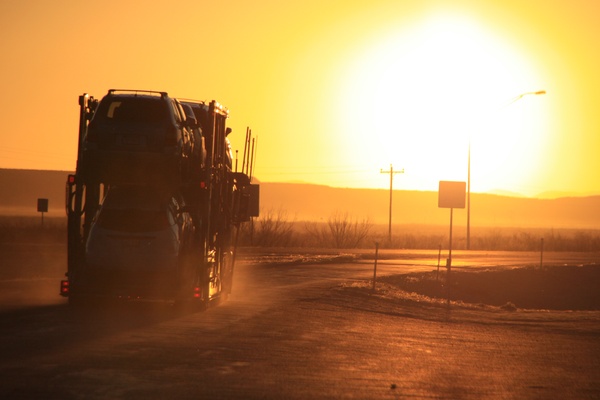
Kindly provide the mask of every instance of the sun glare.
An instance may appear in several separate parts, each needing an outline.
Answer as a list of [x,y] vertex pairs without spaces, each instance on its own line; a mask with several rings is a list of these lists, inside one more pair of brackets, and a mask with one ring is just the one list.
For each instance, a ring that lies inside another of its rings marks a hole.
[[[438,15],[409,27],[400,28],[362,51],[350,65],[339,89],[341,107],[338,111],[340,131],[344,133],[346,155],[360,161],[366,169],[377,170],[390,164],[406,170],[401,186],[409,189],[436,190],[439,180],[467,180],[467,151],[471,143],[472,187],[475,192],[501,188],[515,190],[526,187],[535,172],[542,125],[541,109],[523,96],[518,105],[508,103],[524,92],[540,90],[540,81],[527,61],[508,45],[469,18],[456,15]],[[378,181],[370,179],[372,186],[377,186]]]

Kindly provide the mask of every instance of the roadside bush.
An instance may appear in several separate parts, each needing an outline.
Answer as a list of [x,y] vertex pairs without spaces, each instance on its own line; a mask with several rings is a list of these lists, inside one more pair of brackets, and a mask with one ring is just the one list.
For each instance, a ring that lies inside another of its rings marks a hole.
[[356,248],[360,247],[372,228],[372,224],[367,219],[360,221],[352,219],[348,213],[335,213],[329,217],[326,225],[318,225],[315,223],[309,223],[305,224],[305,230],[315,243],[325,244],[329,247],[340,249],[345,248]]
[[[397,225],[393,227],[392,242],[388,241],[388,225],[374,225],[368,219],[362,220],[353,219],[348,213],[334,213],[327,220],[318,222],[310,221],[297,222],[289,218],[285,209],[264,211],[259,217],[241,226],[238,244],[244,246],[319,248],[333,248],[342,249],[374,247],[376,242],[384,249],[413,249],[436,250],[440,248],[448,250],[448,228],[444,226],[414,225]],[[556,229],[487,227],[479,227],[471,231],[471,249],[483,251],[540,251],[542,237],[544,240],[544,251],[600,252],[600,230]],[[466,240],[464,227],[459,226],[454,228],[453,249],[460,250],[466,249]]]
[[242,225],[240,231],[239,244],[251,246],[274,247],[284,247],[293,245],[294,227],[293,222],[288,221],[288,217],[287,212],[281,209],[275,211],[271,209],[265,212],[260,212],[261,216],[256,219],[251,219],[251,221]]
[[327,227],[322,223],[310,221],[304,223],[304,227],[301,244],[305,247],[330,247],[329,242]]
[[41,218],[35,217],[22,217],[2,216],[0,219],[0,243],[61,243],[66,242],[67,237],[66,222],[66,218],[46,218],[42,226]]

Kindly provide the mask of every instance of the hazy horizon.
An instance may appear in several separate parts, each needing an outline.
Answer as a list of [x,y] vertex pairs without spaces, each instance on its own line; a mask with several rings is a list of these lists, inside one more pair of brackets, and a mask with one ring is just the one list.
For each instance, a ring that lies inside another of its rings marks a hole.
[[[260,182],[260,198],[261,218],[282,211],[293,221],[325,221],[336,213],[343,213],[354,219],[367,219],[376,224],[388,224],[389,198],[389,189],[343,188],[317,184],[303,183]],[[600,225],[600,196],[566,197],[547,199],[508,196],[504,194],[493,194],[472,192],[472,227],[572,228],[577,229],[598,229]],[[49,216],[64,216],[65,184],[69,171],[0,169],[0,187],[13,187],[13,190],[0,192],[0,214],[39,215],[36,208],[38,198],[49,198]],[[420,191],[395,188],[393,194],[393,224],[444,225],[448,223],[448,210],[438,208],[438,191]],[[454,223],[458,226],[466,224],[466,209],[456,209]]]

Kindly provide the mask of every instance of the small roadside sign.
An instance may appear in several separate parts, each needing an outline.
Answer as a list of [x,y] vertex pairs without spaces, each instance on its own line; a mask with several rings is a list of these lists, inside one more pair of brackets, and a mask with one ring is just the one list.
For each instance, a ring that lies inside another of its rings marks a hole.
[[465,208],[466,182],[458,181],[439,181],[438,206],[440,208]]
[[43,227],[44,219],[44,213],[49,211],[48,210],[48,204],[49,202],[47,198],[38,198],[37,201],[37,211],[41,213],[42,218],[41,219],[41,223]]
[[45,213],[43,212],[48,212],[48,203],[49,203],[48,199],[44,198],[38,198],[37,201],[37,211],[40,212]]

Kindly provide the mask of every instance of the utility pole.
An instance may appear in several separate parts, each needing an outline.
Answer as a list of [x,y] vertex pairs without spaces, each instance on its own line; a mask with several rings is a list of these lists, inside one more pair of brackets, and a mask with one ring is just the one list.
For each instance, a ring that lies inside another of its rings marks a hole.
[[390,189],[389,212],[389,225],[388,238],[390,243],[391,243],[392,235],[392,204],[393,182],[393,175],[396,174],[400,173],[404,173],[404,169],[396,171],[393,170],[393,168],[392,164],[390,164],[390,168],[387,172],[382,169],[381,168],[380,173],[390,174]]

